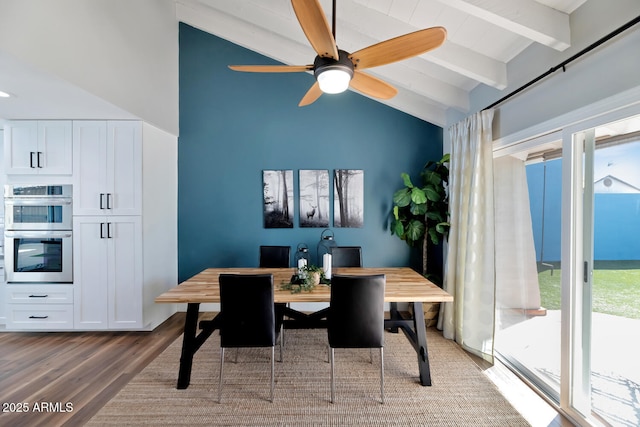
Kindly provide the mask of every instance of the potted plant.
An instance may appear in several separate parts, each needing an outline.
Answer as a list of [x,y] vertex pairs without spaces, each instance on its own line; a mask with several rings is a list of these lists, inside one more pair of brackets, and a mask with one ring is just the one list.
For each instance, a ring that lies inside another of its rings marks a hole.
[[427,161],[421,173],[422,186],[415,186],[406,172],[401,174],[405,187],[396,191],[393,197],[393,217],[391,225],[391,232],[403,240],[411,247],[422,242],[422,250],[423,274],[427,274],[427,251],[429,242],[435,245],[439,244],[443,238],[447,236],[450,225],[448,221],[448,195],[446,191],[446,185],[448,184],[449,170],[445,163],[449,162],[450,154],[445,154],[439,161]]
[[[450,154],[445,154],[439,161],[427,161],[420,175],[422,186],[415,186],[406,172],[401,174],[405,187],[396,191],[393,196],[393,218],[391,224],[391,233],[403,240],[410,246],[422,245],[422,273],[441,286],[441,279],[429,277],[427,269],[428,265],[428,253],[430,245],[437,245],[447,236],[450,225],[448,221],[448,195],[446,189],[449,177],[449,170],[446,164],[450,158]],[[433,311],[434,307],[425,307],[425,314]]]
[[292,276],[291,282],[282,284],[281,289],[289,290],[293,293],[296,293],[304,291],[308,292],[312,290],[315,286],[319,285],[321,281],[324,277],[324,273],[322,267],[319,267],[312,264],[308,264],[300,268],[297,275]]

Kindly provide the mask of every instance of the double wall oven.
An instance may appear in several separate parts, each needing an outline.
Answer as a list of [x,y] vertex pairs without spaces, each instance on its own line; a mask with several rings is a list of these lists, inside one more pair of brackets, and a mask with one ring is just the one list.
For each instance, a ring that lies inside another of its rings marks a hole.
[[72,185],[6,185],[4,193],[5,201],[5,270],[7,283],[69,283],[73,281],[72,244]]

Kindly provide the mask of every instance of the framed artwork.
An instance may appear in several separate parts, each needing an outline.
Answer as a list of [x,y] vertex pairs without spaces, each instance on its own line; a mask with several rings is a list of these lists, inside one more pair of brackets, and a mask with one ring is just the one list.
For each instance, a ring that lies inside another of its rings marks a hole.
[[339,169],[334,171],[334,227],[346,227],[357,228],[362,227],[364,219],[363,216],[364,170]]
[[299,170],[299,223],[300,227],[320,227],[325,228],[329,227],[329,199],[330,191],[329,170]]
[[294,211],[293,170],[263,170],[263,206],[264,228],[293,228],[293,221]]

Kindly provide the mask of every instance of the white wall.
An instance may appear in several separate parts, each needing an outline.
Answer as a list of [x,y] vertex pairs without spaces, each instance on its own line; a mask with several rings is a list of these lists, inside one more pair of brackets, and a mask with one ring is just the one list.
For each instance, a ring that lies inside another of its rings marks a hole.
[[153,301],[157,296],[178,285],[178,240],[177,219],[178,203],[177,196],[178,168],[177,163],[178,152],[177,137],[144,122],[143,127],[143,225],[143,241],[144,286],[143,305],[145,327],[149,329],[154,328],[176,311],[177,306],[173,304],[157,304]]
[[65,80],[174,135],[178,135],[178,23],[175,17],[175,4],[173,0],[0,0],[0,49],[16,58]]
[[[557,71],[535,85],[498,106],[494,121],[494,139],[501,138],[600,100],[628,90],[640,85],[640,28],[639,24],[568,65],[565,72]],[[539,45],[533,45],[512,61],[508,68],[509,87],[502,92],[481,85],[473,91],[471,97],[471,111],[478,111],[482,109],[565,60],[640,14],[640,2],[636,0],[590,0],[571,15],[572,47],[561,53]],[[461,119],[454,114],[450,114],[450,125]]]

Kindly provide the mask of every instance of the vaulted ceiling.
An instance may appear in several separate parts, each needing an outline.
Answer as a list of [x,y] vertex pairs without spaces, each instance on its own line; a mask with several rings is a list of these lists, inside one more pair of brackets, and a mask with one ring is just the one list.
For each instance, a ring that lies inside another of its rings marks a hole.
[[[393,84],[399,91],[398,96],[383,102],[395,108],[435,124],[444,126],[447,109],[452,108],[464,113],[469,112],[469,93],[480,83],[501,90],[507,88],[508,82],[507,63],[532,44],[537,43],[558,51],[566,50],[571,44],[570,14],[588,0],[337,0],[336,23],[336,40],[340,49],[352,52],[387,39],[428,27],[441,26],[447,28],[447,40],[440,48],[407,60],[366,70],[371,74]],[[289,0],[177,0],[177,18],[181,21],[286,64],[301,65],[312,64],[315,54],[299,25]],[[332,0],[320,0],[328,21],[332,23]],[[291,99],[296,105],[300,99]]]

